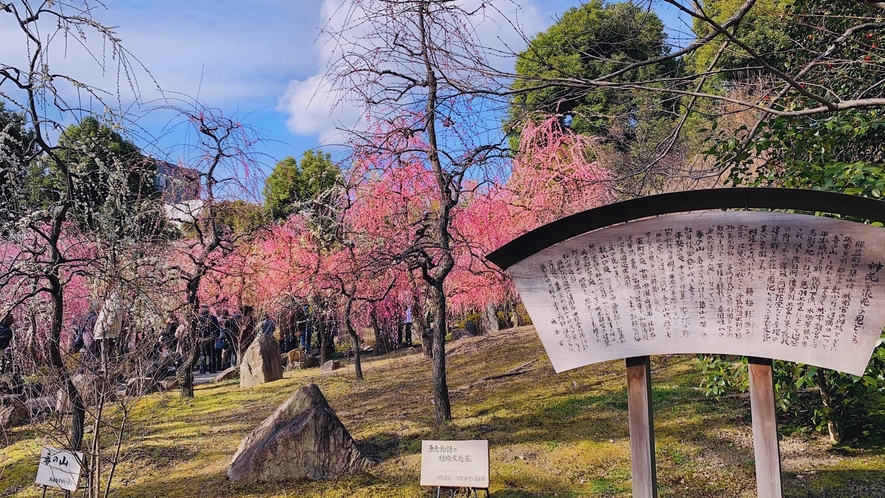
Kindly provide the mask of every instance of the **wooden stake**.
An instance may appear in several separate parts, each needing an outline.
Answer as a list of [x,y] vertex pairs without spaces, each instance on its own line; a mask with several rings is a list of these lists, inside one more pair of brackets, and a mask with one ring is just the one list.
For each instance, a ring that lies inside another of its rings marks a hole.
[[772,359],[750,357],[749,362],[749,382],[756,469],[757,491],[758,498],[782,498],[781,471],[774,398],[774,387],[772,369]]
[[633,498],[657,498],[656,470],[651,392],[650,361],[649,356],[626,358],[628,398],[629,429],[631,445],[632,475]]

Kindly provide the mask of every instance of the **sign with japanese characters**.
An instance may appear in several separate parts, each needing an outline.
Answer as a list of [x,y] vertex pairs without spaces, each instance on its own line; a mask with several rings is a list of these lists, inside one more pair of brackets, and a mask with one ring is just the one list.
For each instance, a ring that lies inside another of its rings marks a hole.
[[81,475],[81,465],[83,454],[78,452],[76,453],[49,447],[44,447],[41,454],[40,461],[36,478],[36,484],[40,485],[57,487],[65,490],[72,491],[76,491]]
[[489,452],[487,440],[467,440],[465,441],[422,441],[422,455],[420,485],[425,486],[489,488]]
[[757,212],[704,212],[664,216],[592,231],[551,246],[510,267],[511,274],[554,367],[557,372],[607,360],[654,354],[695,353],[722,353],[789,360],[862,375],[885,324],[885,229],[837,219],[785,213]]

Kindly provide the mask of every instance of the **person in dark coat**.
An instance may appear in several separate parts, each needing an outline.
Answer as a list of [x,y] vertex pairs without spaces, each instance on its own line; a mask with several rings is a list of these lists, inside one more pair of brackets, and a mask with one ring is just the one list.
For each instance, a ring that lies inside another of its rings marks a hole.
[[201,352],[200,367],[200,374],[211,373],[217,373],[216,365],[214,361],[215,355],[215,341],[221,331],[217,318],[211,314],[207,305],[200,306],[200,312],[197,317],[197,335],[200,341]]
[[0,321],[0,373],[12,372],[12,361],[11,354],[7,354],[7,349],[9,349],[13,336],[12,326],[14,323],[14,318],[11,312],[8,312]]

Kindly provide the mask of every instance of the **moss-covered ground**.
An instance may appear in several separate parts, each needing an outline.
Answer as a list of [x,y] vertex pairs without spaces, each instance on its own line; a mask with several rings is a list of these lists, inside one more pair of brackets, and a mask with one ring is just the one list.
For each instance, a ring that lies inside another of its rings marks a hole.
[[[403,351],[364,361],[365,382],[354,381],[352,365],[325,375],[314,369],[287,372],[283,380],[242,391],[236,381],[197,386],[195,399],[180,399],[175,392],[145,396],[133,408],[120,464],[116,470],[110,497],[434,497],[437,490],[419,487],[421,439],[486,439],[490,441],[491,497],[631,497],[631,479],[624,362],[610,362],[555,374],[532,327],[524,327],[449,343],[447,365],[454,420],[441,427],[434,425],[429,360],[420,354]],[[753,497],[756,491],[748,397],[736,395],[716,401],[700,394],[692,356],[653,357],[652,366],[658,484],[660,497]],[[274,484],[240,484],[227,481],[226,469],[242,439],[300,386],[316,383],[363,450],[376,463],[364,473],[344,480]],[[860,434],[833,448],[821,434],[792,430],[781,437],[785,497],[885,496],[885,446],[876,434],[878,417],[874,412]],[[0,437],[0,496],[38,497],[43,491],[33,484],[41,447],[51,426],[48,420],[32,427],[17,428]],[[493,378],[521,366],[520,373]]]

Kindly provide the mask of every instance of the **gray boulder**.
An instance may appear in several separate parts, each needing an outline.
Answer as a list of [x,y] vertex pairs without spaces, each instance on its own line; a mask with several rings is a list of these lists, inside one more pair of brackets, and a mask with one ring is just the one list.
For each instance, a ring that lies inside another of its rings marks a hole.
[[[93,406],[97,404],[99,398],[103,396],[106,401],[116,401],[116,382],[112,385],[108,380],[90,372],[83,372],[73,375],[71,379],[75,387],[80,395],[85,407]],[[62,413],[68,413],[72,410],[66,390],[60,388],[56,393],[55,410]]]
[[272,336],[265,334],[259,334],[243,354],[240,366],[240,388],[247,388],[281,379],[283,374],[280,349],[278,343]]
[[336,478],[360,471],[369,464],[316,385],[311,384],[300,389],[282,405],[241,443],[227,472],[229,479],[240,482],[279,482],[302,479],[319,479]]
[[161,388],[153,377],[135,377],[128,380],[126,384],[126,388],[125,392],[127,397],[136,397],[158,392]]
[[236,378],[238,375],[239,370],[237,366],[232,366],[219,373],[212,381],[213,383],[217,383]]
[[160,381],[159,385],[162,391],[167,391],[179,388],[179,380],[173,376]]
[[322,373],[327,373],[342,368],[340,361],[336,360],[328,360],[321,366],[320,371]]
[[311,368],[319,366],[319,361],[318,357],[311,355],[307,355],[302,362],[301,365],[302,368]]
[[27,424],[30,420],[30,411],[26,406],[22,397],[13,395],[8,396],[0,396],[0,429],[6,429],[21,425]]

